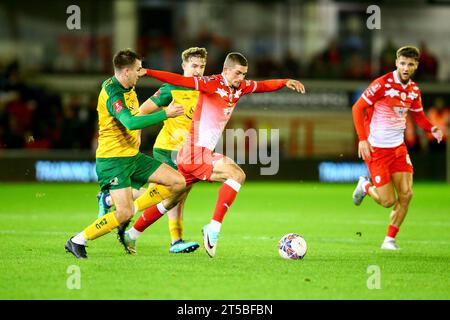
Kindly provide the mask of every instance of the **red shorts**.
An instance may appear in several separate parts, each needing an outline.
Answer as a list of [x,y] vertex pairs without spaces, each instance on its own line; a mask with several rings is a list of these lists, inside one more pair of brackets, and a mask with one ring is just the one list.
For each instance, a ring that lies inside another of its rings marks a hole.
[[398,172],[408,172],[413,173],[413,167],[405,144],[400,145],[400,146],[392,148],[383,148],[373,147],[374,151],[371,154],[371,159],[365,162],[369,170],[372,182],[376,187],[380,187],[390,182],[392,174]]
[[178,153],[177,158],[177,164],[178,170],[185,178],[187,186],[197,181],[209,181],[213,170],[214,164],[220,159],[224,158],[224,155],[215,153],[208,148],[189,145],[185,145]]

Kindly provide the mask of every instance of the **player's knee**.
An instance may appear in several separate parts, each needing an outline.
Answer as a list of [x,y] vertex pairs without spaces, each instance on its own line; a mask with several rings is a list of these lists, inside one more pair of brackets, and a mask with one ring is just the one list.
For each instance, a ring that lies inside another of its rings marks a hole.
[[185,189],[186,185],[186,184],[185,180],[183,176],[180,175],[175,178],[170,188],[173,193],[177,193],[181,192]]
[[381,199],[380,203],[383,207],[388,208],[392,207],[395,203],[395,198],[388,198],[384,199]]
[[119,223],[121,224],[129,220],[133,217],[134,213],[134,212],[133,208],[129,207],[131,208],[124,208],[116,209],[116,216]]
[[244,172],[241,168],[236,166],[236,167],[231,174],[231,176],[230,178],[234,180],[240,184],[242,185],[245,182],[246,176]]
[[413,194],[412,190],[407,190],[400,193],[399,194],[399,201],[403,203],[409,203],[411,200],[413,196]]

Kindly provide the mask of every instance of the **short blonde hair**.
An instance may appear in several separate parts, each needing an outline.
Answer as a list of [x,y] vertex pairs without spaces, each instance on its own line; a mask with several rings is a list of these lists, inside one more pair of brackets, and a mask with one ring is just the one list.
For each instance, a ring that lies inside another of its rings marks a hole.
[[408,58],[412,58],[416,60],[417,61],[419,61],[420,57],[420,51],[417,47],[413,46],[404,46],[400,48],[399,48],[396,53],[396,57],[398,58],[401,56]]
[[188,62],[191,57],[198,57],[202,59],[207,59],[207,51],[205,48],[195,47],[191,47],[183,51],[181,55],[183,62]]

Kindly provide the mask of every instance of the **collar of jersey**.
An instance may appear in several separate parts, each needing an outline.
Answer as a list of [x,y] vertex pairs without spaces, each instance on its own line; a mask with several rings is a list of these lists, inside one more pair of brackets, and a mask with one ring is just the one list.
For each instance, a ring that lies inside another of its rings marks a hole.
[[397,69],[393,71],[393,74],[394,82],[399,84],[402,85],[402,86],[404,90],[407,86],[411,84],[411,80],[410,78],[407,84],[403,84],[398,77],[398,69]]
[[123,87],[122,85],[114,75],[112,78],[113,83],[114,83],[120,86],[121,89],[125,91],[129,91],[134,88],[128,88],[128,89]]

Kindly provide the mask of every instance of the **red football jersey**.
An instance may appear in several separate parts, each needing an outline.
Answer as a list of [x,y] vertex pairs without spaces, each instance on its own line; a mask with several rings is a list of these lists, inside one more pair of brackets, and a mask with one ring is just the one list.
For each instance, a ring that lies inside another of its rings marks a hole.
[[372,146],[383,148],[389,148],[398,146],[404,142],[404,132],[406,128],[406,118],[408,110],[415,112],[423,112],[420,90],[416,84],[411,80],[406,84],[401,83],[396,70],[378,78],[372,82],[362,95],[362,97],[369,105],[373,106],[373,111],[367,112],[365,121],[370,127],[368,140]]
[[213,150],[219,140],[226,125],[229,120],[236,105],[241,96],[254,92],[257,87],[257,82],[250,80],[244,80],[238,89],[232,88],[227,82],[226,78],[222,75],[212,75],[214,76],[195,77],[195,89],[201,92],[193,118],[189,136],[185,145],[193,144],[196,146],[201,146]]
[[279,79],[259,81],[247,80],[242,81],[239,88],[235,88],[230,85],[223,74],[217,75],[198,77],[184,77],[180,75],[169,72],[147,69],[147,75],[176,86],[182,86],[195,89],[201,92],[194,113],[189,136],[185,145],[193,145],[214,150],[231,115],[237,102],[243,95],[255,92],[268,92],[278,90],[284,87],[288,81],[287,79]]

